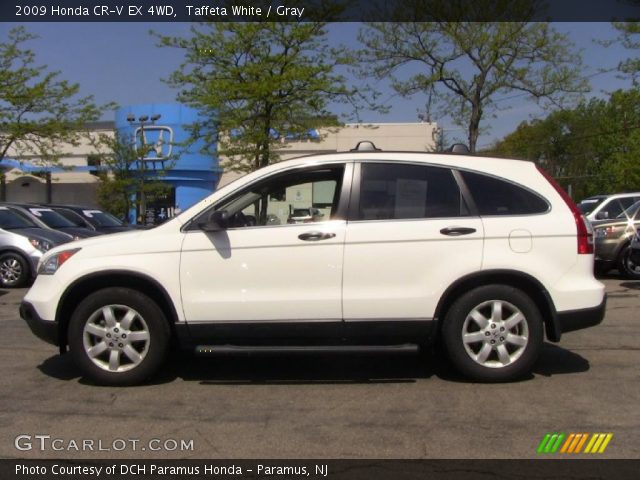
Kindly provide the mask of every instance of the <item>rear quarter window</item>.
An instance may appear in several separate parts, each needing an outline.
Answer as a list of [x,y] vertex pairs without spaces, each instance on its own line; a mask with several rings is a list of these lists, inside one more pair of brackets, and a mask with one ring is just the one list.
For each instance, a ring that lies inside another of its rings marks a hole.
[[491,216],[500,215],[514,215],[537,214],[546,213],[549,209],[549,204],[539,195],[523,187],[507,181],[486,175],[465,171],[461,171],[464,180],[476,204],[479,215]]

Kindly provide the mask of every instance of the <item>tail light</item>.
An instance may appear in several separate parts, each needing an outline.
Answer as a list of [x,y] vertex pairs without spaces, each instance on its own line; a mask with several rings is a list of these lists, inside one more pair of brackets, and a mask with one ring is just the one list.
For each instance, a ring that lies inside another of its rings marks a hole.
[[538,171],[542,174],[558,193],[572,212],[577,228],[577,254],[594,254],[593,235],[593,230],[590,224],[582,214],[575,203],[553,178],[549,174],[539,167],[537,167]]

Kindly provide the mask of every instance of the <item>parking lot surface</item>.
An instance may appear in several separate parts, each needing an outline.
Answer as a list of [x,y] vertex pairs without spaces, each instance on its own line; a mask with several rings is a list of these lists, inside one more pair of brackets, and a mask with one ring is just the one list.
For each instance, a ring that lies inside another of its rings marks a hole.
[[202,358],[186,353],[172,353],[161,375],[145,386],[126,388],[97,387],[83,380],[68,355],[58,356],[57,349],[35,338],[18,315],[18,306],[26,290],[0,290],[0,456],[6,458],[384,458],[535,458],[538,444],[546,432],[611,432],[614,436],[601,458],[640,458],[640,283],[610,276],[604,279],[609,296],[606,318],[599,327],[566,334],[559,345],[547,343],[531,377],[515,383],[493,385],[468,383],[455,374],[445,362],[429,354],[221,356]]

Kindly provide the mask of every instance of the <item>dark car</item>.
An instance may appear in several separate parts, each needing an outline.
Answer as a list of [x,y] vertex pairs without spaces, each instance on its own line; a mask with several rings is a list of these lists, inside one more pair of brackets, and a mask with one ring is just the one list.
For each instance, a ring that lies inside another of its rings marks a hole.
[[635,234],[632,238],[630,246],[630,253],[629,260],[635,265],[640,265],[640,228],[637,228]]
[[596,270],[600,273],[604,273],[613,268],[617,268],[621,274],[628,278],[640,279],[640,263],[631,256],[631,241],[640,225],[640,200],[629,207],[613,219],[593,221],[595,250],[595,260]]
[[72,205],[45,205],[64,217],[78,227],[83,227],[92,230],[101,234],[106,234],[126,231],[140,229],[140,227],[135,225],[127,225],[113,215],[98,208]]
[[49,207],[32,204],[6,203],[4,205],[15,210],[19,213],[28,217],[37,223],[40,222],[50,229],[56,230],[72,236],[74,239],[78,239],[96,236],[101,233],[83,227],[79,227]]
[[37,264],[43,254],[53,247],[72,241],[72,236],[47,228],[43,228],[38,224],[25,216],[6,206],[0,206],[0,287],[22,287],[31,279],[35,277]]

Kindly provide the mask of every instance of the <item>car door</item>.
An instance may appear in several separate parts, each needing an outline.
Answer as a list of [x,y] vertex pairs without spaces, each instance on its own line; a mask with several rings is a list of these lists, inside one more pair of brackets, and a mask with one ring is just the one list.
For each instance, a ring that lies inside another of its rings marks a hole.
[[[210,324],[295,323],[330,322],[341,323],[342,315],[341,294],[342,268],[347,204],[352,172],[350,162],[301,168],[276,174],[241,188],[195,218],[185,229],[180,271],[181,292],[185,318],[190,326]],[[204,231],[198,226],[207,222],[215,211],[227,213],[227,227],[217,232]],[[292,219],[293,210],[318,209],[318,215],[301,223]]]
[[447,287],[466,274],[480,269],[483,245],[483,226],[479,217],[470,214],[452,169],[443,167],[395,162],[364,162],[356,166],[351,207],[345,245],[343,304],[344,317],[350,331],[356,322],[368,321],[383,322],[389,320],[399,327],[399,321],[430,321],[443,292]]

